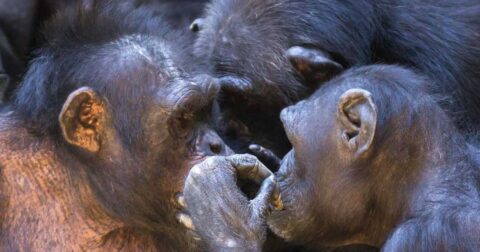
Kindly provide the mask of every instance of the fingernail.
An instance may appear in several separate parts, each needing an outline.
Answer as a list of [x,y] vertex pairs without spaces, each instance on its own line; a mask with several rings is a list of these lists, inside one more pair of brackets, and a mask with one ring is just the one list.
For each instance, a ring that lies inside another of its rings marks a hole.
[[259,145],[253,144],[249,146],[249,149],[253,151],[259,151],[261,148]]
[[283,210],[284,206],[283,207],[283,202],[281,198],[280,189],[278,184],[275,178],[273,176],[272,178],[274,185],[275,183],[275,188],[272,195],[271,199],[271,203],[273,207],[273,209],[278,211]]

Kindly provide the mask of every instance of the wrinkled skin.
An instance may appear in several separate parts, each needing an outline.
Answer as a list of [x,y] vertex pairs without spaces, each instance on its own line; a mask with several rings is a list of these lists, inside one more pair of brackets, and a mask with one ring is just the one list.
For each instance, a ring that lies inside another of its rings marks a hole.
[[370,66],[351,70],[327,83],[310,98],[282,111],[281,117],[286,131],[293,148],[283,160],[276,178],[279,184],[284,207],[284,211],[274,211],[268,219],[269,227],[278,235],[292,242],[314,248],[326,246],[334,247],[351,244],[364,244],[390,251],[476,251],[480,248],[478,208],[480,175],[477,150],[472,150],[455,128],[446,114],[424,90],[427,80],[405,69],[388,66]]
[[[39,51],[15,97],[11,111],[0,117],[0,165],[1,169],[0,190],[2,196],[0,250],[7,251],[188,251],[196,248],[195,242],[177,221],[176,214],[181,208],[174,199],[183,189],[185,180],[190,168],[208,156],[232,154],[221,139],[209,126],[213,104],[219,90],[217,82],[208,76],[191,76],[183,71],[182,50],[179,37],[171,45],[163,21],[147,9],[139,8],[127,13],[113,5],[105,6],[101,2],[86,10],[82,6],[67,10],[46,27],[46,38],[49,42]],[[148,25],[143,24],[140,20],[147,20]]]
[[[254,157],[249,155],[236,155],[227,157],[216,157],[208,158],[202,163],[193,167],[189,174],[185,183],[184,194],[186,204],[191,221],[200,238],[204,241],[206,250],[213,251],[231,250],[236,251],[262,251],[262,245],[266,238],[267,229],[266,222],[266,217],[270,210],[270,202],[274,201],[275,182],[273,178],[273,174]],[[237,188],[237,180],[242,178],[251,180],[262,185],[256,197],[250,200]]]

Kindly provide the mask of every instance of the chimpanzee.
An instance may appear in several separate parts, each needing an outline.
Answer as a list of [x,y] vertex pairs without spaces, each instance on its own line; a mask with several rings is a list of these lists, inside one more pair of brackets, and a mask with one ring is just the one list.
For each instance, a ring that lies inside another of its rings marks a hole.
[[[24,73],[26,64],[31,52],[39,47],[45,42],[40,33],[45,22],[53,17],[57,12],[61,12],[70,6],[82,3],[87,6],[94,2],[94,0],[0,0],[0,59],[3,63],[4,68],[0,67],[0,103],[3,96],[3,90],[5,90],[5,100],[10,100],[11,95],[21,80],[21,78]],[[167,0],[124,0],[122,1],[112,1],[119,5],[123,5],[127,8],[137,8],[141,6],[146,8],[150,8],[154,11],[156,15],[162,16],[163,22],[169,24],[170,30],[175,29],[182,30],[188,33],[188,29],[191,22],[200,15],[207,0],[180,0],[175,1]],[[182,35],[183,39],[190,39],[193,45],[194,36],[191,34]],[[5,80],[8,76],[8,82]]]
[[[231,143],[226,142],[239,153],[245,151],[250,142],[256,142],[282,155],[290,148],[278,118],[280,110],[312,93],[318,85],[346,68],[378,62],[400,64],[410,66],[427,75],[434,81],[432,93],[452,98],[440,103],[450,111],[457,125],[466,133],[480,124],[480,2],[476,0],[442,0],[438,1],[420,0],[382,0],[378,1],[358,0],[333,1],[327,0],[213,0],[207,8],[195,46],[195,53],[211,67],[210,71],[217,77],[221,78],[224,118],[221,129]],[[295,66],[291,70],[290,62]]]
[[[134,3],[135,8],[136,7],[143,5],[154,9],[156,13],[162,15],[164,22],[166,22],[170,25],[170,29],[181,29],[188,30],[189,26],[195,18],[199,17],[204,9],[204,6],[209,0],[125,0],[119,3],[125,3],[130,4],[130,2]],[[51,16],[56,12],[60,11],[69,5],[74,4],[77,2],[82,2],[85,4],[89,4],[93,0],[45,0],[38,3],[40,9],[39,13],[42,20],[48,19]],[[33,2],[35,0],[29,0]]]
[[152,4],[154,8],[158,8],[162,12],[165,17],[166,21],[170,23],[174,28],[178,29],[187,30],[194,19],[200,17],[203,11],[204,7],[208,0],[136,0],[138,1]]
[[[283,211],[274,211],[268,216],[268,203],[278,197],[272,197],[274,189],[260,191],[259,198],[264,199],[263,204],[259,204],[255,200],[248,202],[232,181],[246,170],[260,171],[261,165],[254,157],[231,163],[233,157],[211,158],[192,168],[185,184],[184,195],[193,223],[201,237],[212,247],[236,247],[244,238],[255,251],[262,242],[266,223],[278,235],[292,242],[315,248],[319,246],[339,246],[357,243],[380,247],[385,251],[479,251],[480,244],[480,153],[456,127],[450,117],[436,102],[443,97],[428,96],[424,82],[431,81],[403,67],[383,65],[373,65],[349,70],[325,84],[308,99],[281,111],[281,118],[293,149],[284,157],[277,175],[262,182],[272,184],[271,180],[277,180]],[[204,205],[198,197],[199,191],[214,198],[207,199],[216,204]],[[214,193],[215,187],[209,179],[222,188],[221,196]],[[205,230],[214,223],[215,229]],[[227,212],[232,215],[218,214]],[[208,216],[199,211],[208,212]]]
[[192,76],[185,73],[182,40],[149,8],[138,8],[129,11],[108,1],[99,1],[88,8],[78,7],[65,10],[46,26],[46,44],[37,52],[21,85],[15,95],[12,111],[0,117],[1,217],[0,247],[2,251],[83,251],[87,250],[162,251],[187,251],[195,248],[195,241],[177,221],[184,221],[181,215],[175,215],[182,206],[177,204],[176,193],[182,191],[184,181],[191,167],[207,156],[228,154],[230,150],[208,125],[212,104],[219,88],[215,80],[207,76]]

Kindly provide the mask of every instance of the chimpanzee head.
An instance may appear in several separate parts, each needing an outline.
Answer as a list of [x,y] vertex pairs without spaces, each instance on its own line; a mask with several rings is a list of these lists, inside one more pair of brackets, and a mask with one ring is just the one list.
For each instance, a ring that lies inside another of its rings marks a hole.
[[[281,109],[304,98],[315,90],[319,84],[328,80],[342,71],[344,67],[366,62],[371,58],[369,49],[373,39],[375,23],[371,6],[363,1],[327,1],[229,0],[215,0],[207,7],[205,18],[196,20],[190,27],[199,34],[195,44],[195,54],[210,67],[210,72],[220,79],[221,91],[220,101],[226,117],[227,132],[233,132],[241,136],[250,135],[253,141],[257,141],[280,154],[284,153],[289,147],[286,137],[282,137],[281,122],[277,119]],[[230,125],[235,129],[227,130]]]
[[426,83],[422,77],[399,67],[377,65],[350,70],[339,77],[328,82],[323,86],[310,98],[282,111],[281,116],[288,137],[293,147],[282,162],[277,178],[281,188],[281,196],[286,210],[274,212],[269,220],[269,224],[274,232],[290,241],[306,244],[320,244],[330,246],[359,243],[367,244],[375,246],[380,244],[408,205],[406,198],[411,196],[412,185],[421,177],[419,168],[425,161],[425,152],[428,148],[432,123],[425,119],[426,115],[436,116],[439,110],[434,102],[427,98],[422,89]]
[[180,37],[173,35],[177,40],[170,40],[166,34],[167,30],[161,20],[146,9],[140,8],[126,12],[108,4],[95,6],[90,9],[74,9],[65,11],[47,26],[47,44],[38,52],[16,97],[15,108],[34,133],[56,140],[57,145],[67,150],[68,155],[60,158],[72,173],[86,174],[88,184],[94,191],[99,201],[109,213],[130,225],[140,226],[156,231],[162,228],[169,228],[174,220],[174,195],[182,190],[184,179],[192,166],[207,156],[226,154],[229,150],[209,126],[209,118],[219,85],[209,76],[189,76],[182,67],[183,58]]

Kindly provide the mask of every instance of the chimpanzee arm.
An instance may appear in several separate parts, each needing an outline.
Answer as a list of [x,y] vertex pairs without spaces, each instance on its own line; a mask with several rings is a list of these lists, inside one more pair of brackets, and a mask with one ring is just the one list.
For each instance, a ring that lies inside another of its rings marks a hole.
[[[236,155],[228,157],[211,157],[192,169],[185,183],[184,198],[194,227],[209,251],[260,251],[266,236],[266,217],[270,208],[269,204],[273,199],[275,188],[275,182],[271,172],[254,157],[250,155]],[[236,183],[236,178],[250,179],[262,185],[260,190],[255,199],[250,200],[241,192]]]
[[438,213],[427,216],[412,219],[400,225],[393,233],[387,241],[381,251],[392,252],[405,251],[479,251],[480,247],[480,233],[477,228],[480,224],[480,219],[478,216],[478,211],[467,210],[462,210],[454,213],[442,211],[442,213]]

